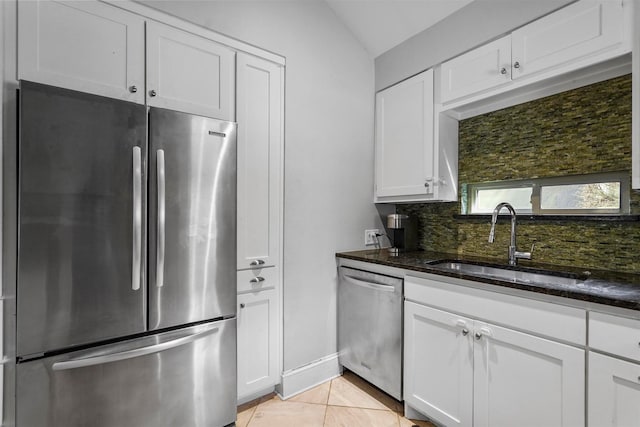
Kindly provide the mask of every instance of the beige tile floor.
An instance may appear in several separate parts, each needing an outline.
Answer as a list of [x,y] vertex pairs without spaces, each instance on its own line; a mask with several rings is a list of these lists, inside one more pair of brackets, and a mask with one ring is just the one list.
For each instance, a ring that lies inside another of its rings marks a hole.
[[345,371],[344,375],[284,401],[273,395],[242,405],[238,409],[237,427],[413,427],[436,427],[429,422],[408,420],[402,416],[403,408],[402,403],[395,400],[350,372]]

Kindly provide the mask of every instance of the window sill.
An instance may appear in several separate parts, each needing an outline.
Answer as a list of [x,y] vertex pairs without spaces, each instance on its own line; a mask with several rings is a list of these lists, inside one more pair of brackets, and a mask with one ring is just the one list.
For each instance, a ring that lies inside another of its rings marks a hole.
[[[543,222],[628,222],[636,222],[640,221],[640,215],[533,215],[521,214],[517,216],[518,221]],[[467,221],[491,222],[492,214],[457,214],[453,216],[456,220]],[[499,220],[509,220],[509,215],[503,214],[499,216]]]

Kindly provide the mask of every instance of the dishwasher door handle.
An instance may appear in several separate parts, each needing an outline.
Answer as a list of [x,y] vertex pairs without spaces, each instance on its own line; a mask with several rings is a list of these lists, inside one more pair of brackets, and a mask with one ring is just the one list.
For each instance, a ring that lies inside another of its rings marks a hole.
[[386,292],[395,292],[395,286],[393,285],[382,284],[374,282],[362,280],[353,276],[345,275],[346,281],[351,283],[355,285],[371,289]]

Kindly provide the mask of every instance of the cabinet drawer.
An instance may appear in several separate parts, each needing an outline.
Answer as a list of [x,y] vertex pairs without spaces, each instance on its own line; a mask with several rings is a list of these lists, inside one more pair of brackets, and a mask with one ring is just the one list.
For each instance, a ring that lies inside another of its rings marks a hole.
[[640,319],[633,319],[605,314],[596,312],[591,312],[589,318],[589,346],[594,349],[604,351],[609,353],[638,361],[640,361]]
[[[480,289],[472,287],[476,282],[465,280],[432,275],[428,278],[420,278],[408,276],[405,279],[405,298],[417,302],[456,313],[544,336],[584,346],[586,342],[586,311],[581,309]],[[482,283],[483,286],[492,286]]]
[[268,267],[270,268],[255,269],[239,271],[237,273],[237,293],[254,292],[267,289],[274,289],[278,283],[279,279],[279,269],[275,267]]

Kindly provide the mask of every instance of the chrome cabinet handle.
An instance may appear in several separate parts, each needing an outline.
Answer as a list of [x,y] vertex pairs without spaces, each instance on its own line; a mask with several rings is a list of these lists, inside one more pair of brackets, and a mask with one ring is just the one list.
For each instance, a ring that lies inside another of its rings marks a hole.
[[505,75],[507,74],[507,69],[503,67],[503,68],[500,69],[500,74]]
[[253,260],[250,264],[250,266],[260,266],[265,264],[265,261],[260,259],[256,260]]
[[155,97],[157,94],[158,93],[154,90],[150,90],[149,94],[151,97]]
[[136,93],[137,91],[137,86],[133,85],[129,87],[129,89],[131,93]]
[[241,303],[240,306],[241,309],[245,308],[245,304],[243,303]]
[[513,65],[513,67],[517,69],[520,68],[521,65],[520,64],[517,60]]
[[253,283],[260,283],[266,280],[263,277],[259,276],[253,278],[248,282]]
[[467,336],[469,332],[469,330],[465,328],[461,330],[461,332],[463,336]]
[[165,182],[165,156],[164,150],[160,149],[156,151],[157,183],[157,210],[156,263],[156,287],[163,287],[164,277],[165,251],[165,244],[166,206],[165,201],[166,197]]
[[97,356],[67,361],[57,362],[52,365],[52,370],[57,371],[68,370],[78,368],[99,365],[129,359],[163,351],[193,342],[205,336],[219,331],[219,327],[214,327],[197,333],[181,337],[167,342],[130,350]]
[[133,185],[132,192],[133,201],[132,260],[132,289],[136,291],[140,289],[140,283],[142,251],[142,169],[141,148],[137,146],[133,146]]
[[477,331],[474,335],[474,336],[476,340],[480,340],[482,337],[483,336],[482,333],[478,332]]

